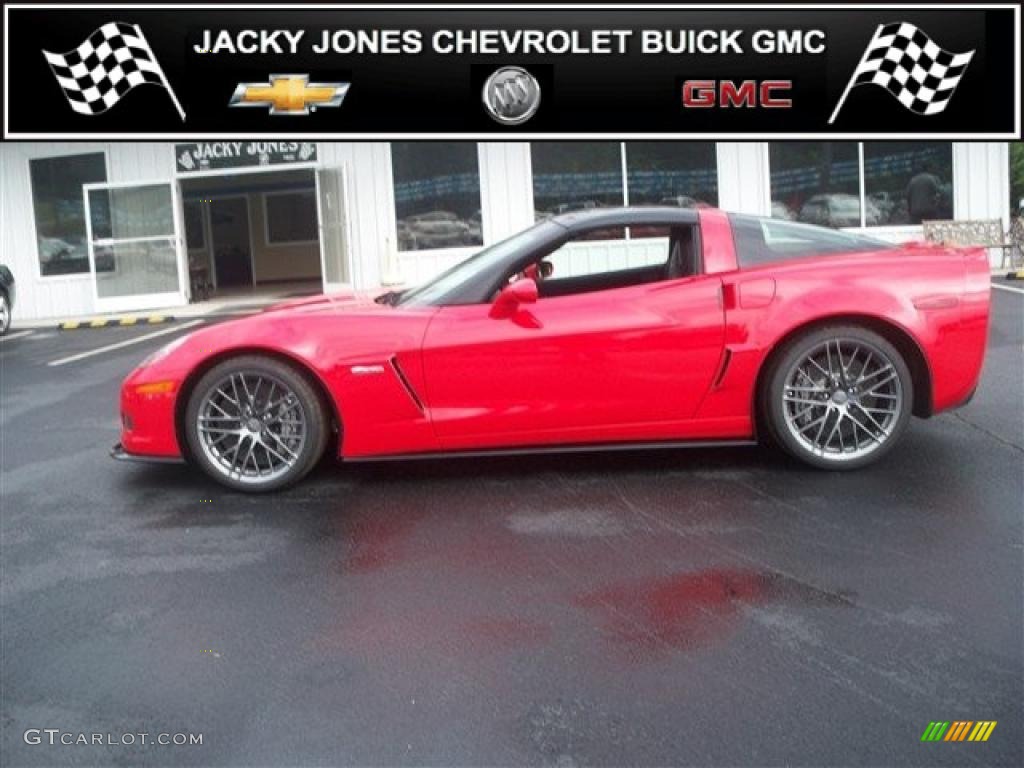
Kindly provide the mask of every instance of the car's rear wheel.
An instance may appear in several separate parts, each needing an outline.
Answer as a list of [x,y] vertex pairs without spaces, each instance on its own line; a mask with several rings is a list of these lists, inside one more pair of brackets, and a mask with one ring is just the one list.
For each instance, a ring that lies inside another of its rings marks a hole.
[[315,389],[301,372],[278,360],[262,356],[243,356],[222,362],[206,373],[194,387],[186,409],[185,431],[192,457],[213,478],[232,488],[252,492],[277,490],[296,482],[308,473],[322,456],[329,431],[325,408]]
[[787,345],[775,361],[767,379],[761,402],[774,441],[795,457],[817,467],[831,469],[855,469],[878,460],[891,450],[905,430],[911,416],[913,400],[913,384],[910,370],[898,350],[882,336],[860,326],[830,326],[803,335]]
[[6,334],[9,329],[11,321],[11,311],[9,301],[7,295],[0,289],[0,335]]

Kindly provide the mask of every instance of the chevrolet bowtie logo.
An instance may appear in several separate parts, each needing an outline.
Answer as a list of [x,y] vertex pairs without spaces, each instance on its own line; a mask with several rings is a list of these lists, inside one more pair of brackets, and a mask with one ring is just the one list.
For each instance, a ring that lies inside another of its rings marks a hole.
[[285,74],[270,75],[270,81],[266,83],[239,83],[234,92],[229,103],[230,107],[269,107],[271,115],[305,115],[319,107],[336,107],[340,106],[350,86],[350,83],[308,83],[309,75]]

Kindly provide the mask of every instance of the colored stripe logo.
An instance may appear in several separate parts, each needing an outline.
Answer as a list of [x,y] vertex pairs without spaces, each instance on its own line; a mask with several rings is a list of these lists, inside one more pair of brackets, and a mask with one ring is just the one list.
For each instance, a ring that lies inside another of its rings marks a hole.
[[921,737],[921,742],[950,741],[956,742],[969,741],[987,741],[998,722],[996,721],[934,721],[929,723]]

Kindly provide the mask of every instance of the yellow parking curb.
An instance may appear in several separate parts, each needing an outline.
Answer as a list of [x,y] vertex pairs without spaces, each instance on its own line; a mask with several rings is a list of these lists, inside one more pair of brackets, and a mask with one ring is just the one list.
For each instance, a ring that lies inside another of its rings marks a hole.
[[61,322],[58,326],[58,330],[67,330],[92,329],[141,325],[150,325],[166,323],[174,320],[174,316],[156,315],[147,316],[128,316],[96,318],[90,320]]

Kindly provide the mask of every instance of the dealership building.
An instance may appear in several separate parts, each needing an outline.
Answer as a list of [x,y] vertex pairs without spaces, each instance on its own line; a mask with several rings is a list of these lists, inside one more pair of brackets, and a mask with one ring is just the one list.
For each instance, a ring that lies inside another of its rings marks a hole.
[[[218,141],[183,143],[5,143],[0,146],[0,260],[13,271],[19,288],[14,320],[164,309],[202,298],[313,292],[419,283],[478,250],[554,214],[593,207],[627,205],[717,206],[724,209],[867,232],[895,242],[920,238],[922,219],[1002,219],[1005,228],[1017,201],[1010,182],[1010,146],[1005,142],[456,142],[350,142]],[[589,259],[615,259],[616,241],[587,244]]]

